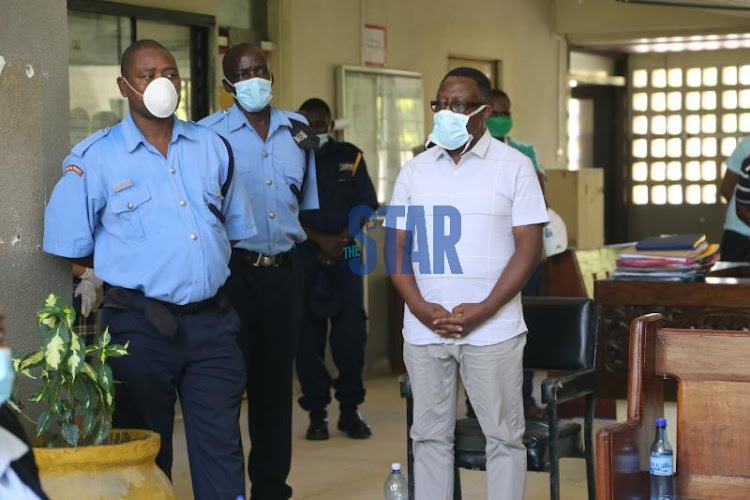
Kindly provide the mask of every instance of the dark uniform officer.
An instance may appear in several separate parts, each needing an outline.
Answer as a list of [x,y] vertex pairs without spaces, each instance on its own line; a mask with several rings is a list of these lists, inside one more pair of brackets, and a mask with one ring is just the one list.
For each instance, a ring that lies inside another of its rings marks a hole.
[[227,283],[227,291],[241,318],[242,328],[239,340],[245,356],[247,375],[248,419],[251,448],[248,463],[252,498],[277,500],[291,497],[291,487],[286,484],[291,464],[292,406],[293,365],[301,318],[301,288],[299,270],[294,264],[295,246],[307,238],[298,218],[299,210],[318,209],[314,156],[306,145],[317,146],[317,139],[301,115],[280,110],[270,105],[272,78],[265,54],[258,47],[239,43],[223,56],[224,88],[233,94],[236,102],[230,109],[209,116],[200,122],[228,139],[235,152],[238,173],[249,194],[258,227],[257,234],[238,243],[234,249],[230,263],[232,274]]
[[[330,388],[334,387],[341,411],[338,428],[352,438],[366,439],[372,434],[356,408],[364,401],[365,391],[362,378],[366,339],[366,318],[363,306],[363,284],[361,276],[351,271],[344,256],[344,246],[350,254],[355,242],[348,231],[350,210],[357,205],[366,205],[375,210],[378,206],[375,190],[369,177],[361,151],[351,144],[334,140],[327,135],[332,128],[331,112],[327,104],[319,99],[308,99],[299,111],[308,118],[311,127],[321,138],[321,147],[315,151],[320,209],[302,212],[300,219],[309,236],[308,240],[300,246],[300,256],[307,280],[305,290],[306,303],[305,316],[296,363],[298,376],[303,394],[299,401],[301,407],[310,413],[310,424],[306,436],[309,440],[320,440],[329,438],[326,407],[331,401]],[[331,352],[339,374],[334,382],[325,365],[324,359],[329,319],[331,324],[330,337]]]
[[229,275],[230,242],[247,238],[256,233],[248,195],[232,171],[232,154],[220,136],[206,128],[174,118],[181,83],[174,56],[155,40],[138,41],[123,53],[119,87],[131,110],[121,123],[99,132],[75,146],[63,164],[64,175],[55,188],[45,213],[44,250],[93,268],[107,286],[102,320],[118,344],[129,342],[129,355],[110,360],[114,378],[122,382],[116,386],[114,426],[151,429],[162,435],[157,464],[169,476],[172,463],[172,435],[176,395],[180,400],[184,419],[194,495],[197,500],[234,499],[244,494],[243,454],[238,422],[245,381],[244,361],[236,340],[240,321],[221,289]]

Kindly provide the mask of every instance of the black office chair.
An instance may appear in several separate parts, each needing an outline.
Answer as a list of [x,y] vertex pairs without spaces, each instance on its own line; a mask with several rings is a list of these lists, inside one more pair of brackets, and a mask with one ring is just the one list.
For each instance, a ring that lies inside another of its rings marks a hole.
[[[559,459],[566,457],[586,458],[588,500],[595,500],[596,496],[594,467],[595,461],[592,435],[594,410],[595,371],[597,318],[596,305],[588,298],[528,297],[523,299],[524,318],[528,328],[523,364],[525,369],[570,371],[568,375],[546,378],[542,384],[542,402],[548,405],[549,422],[527,420],[523,442],[527,449],[527,470],[550,472],[550,499],[559,500]],[[459,468],[474,470],[486,470],[485,449],[486,441],[476,418],[457,419],[455,433],[455,476],[454,499],[461,500]],[[400,377],[401,394],[407,401],[407,449],[410,498],[414,498],[413,456],[410,431],[413,420],[413,402],[408,374]],[[585,410],[582,447],[581,425],[577,423],[558,423],[558,404],[585,396]]]

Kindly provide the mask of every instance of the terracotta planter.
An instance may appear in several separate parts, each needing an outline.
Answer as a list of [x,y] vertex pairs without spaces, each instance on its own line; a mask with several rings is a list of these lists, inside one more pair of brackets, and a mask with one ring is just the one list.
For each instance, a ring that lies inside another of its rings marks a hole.
[[113,429],[110,434],[108,444],[73,448],[32,448],[40,473],[42,487],[52,500],[174,499],[175,495],[170,481],[154,462],[160,447],[160,436],[152,431],[120,429]]

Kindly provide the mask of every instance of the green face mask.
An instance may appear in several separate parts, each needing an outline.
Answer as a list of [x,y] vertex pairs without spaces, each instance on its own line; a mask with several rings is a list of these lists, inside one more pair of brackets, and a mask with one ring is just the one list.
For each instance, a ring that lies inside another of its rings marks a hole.
[[486,120],[486,126],[493,137],[498,139],[506,137],[509,133],[513,125],[513,121],[511,116],[501,116],[499,117],[492,117]]

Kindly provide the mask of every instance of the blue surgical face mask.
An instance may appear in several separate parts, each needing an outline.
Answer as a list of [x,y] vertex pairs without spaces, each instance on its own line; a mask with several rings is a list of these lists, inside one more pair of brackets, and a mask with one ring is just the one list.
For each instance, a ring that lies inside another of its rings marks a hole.
[[258,112],[265,108],[270,102],[272,98],[272,81],[264,78],[258,78],[256,77],[233,84],[226,79],[227,83],[235,89],[235,96],[240,105],[248,112]]
[[4,404],[8,399],[9,401],[12,392],[15,374],[12,363],[11,356],[11,352],[9,348],[0,348],[0,405]]
[[319,143],[318,147],[321,148],[329,141],[329,135],[327,134],[318,134],[319,142]]
[[452,151],[469,144],[473,137],[468,131],[466,127],[470,118],[483,110],[487,105],[482,105],[469,115],[454,112],[448,109],[442,110],[434,114],[434,127],[432,132],[429,136],[429,140],[447,150]]

